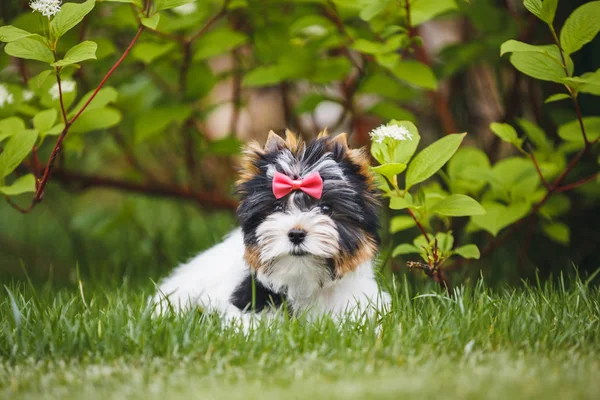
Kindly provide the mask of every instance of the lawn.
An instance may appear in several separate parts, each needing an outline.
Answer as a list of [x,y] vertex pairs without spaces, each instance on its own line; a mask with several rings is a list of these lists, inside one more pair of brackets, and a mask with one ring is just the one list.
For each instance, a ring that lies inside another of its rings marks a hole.
[[7,284],[0,301],[0,398],[111,398],[234,398],[253,399],[306,398],[321,399],[388,398],[443,399],[516,398],[531,399],[600,398],[600,290],[588,282],[576,278],[512,289],[490,289],[480,282],[473,288],[459,289],[454,299],[424,287],[419,294],[404,280],[393,286],[394,304],[392,312],[381,319],[382,328],[379,332],[374,324],[337,326],[329,319],[310,325],[301,320],[283,320],[271,327],[261,327],[246,337],[231,328],[222,327],[217,317],[194,312],[178,317],[153,319],[145,301],[152,287],[141,288],[126,281],[109,288],[83,282],[79,287],[60,289],[47,286],[36,289],[22,283]]

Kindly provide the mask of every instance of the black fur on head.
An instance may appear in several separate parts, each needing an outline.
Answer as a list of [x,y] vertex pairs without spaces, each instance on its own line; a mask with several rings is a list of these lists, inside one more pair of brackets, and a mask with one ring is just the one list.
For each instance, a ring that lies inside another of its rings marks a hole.
[[[318,138],[307,144],[288,131],[284,140],[271,131],[264,148],[255,143],[249,144],[245,150],[237,191],[241,198],[237,213],[243,232],[246,249],[245,258],[251,268],[258,271],[269,267],[262,248],[268,242],[273,242],[274,232],[267,240],[258,233],[266,230],[266,222],[272,223],[273,229],[283,226],[292,218],[300,218],[290,224],[304,230],[303,224],[323,224],[307,230],[307,235],[315,234],[314,244],[306,244],[306,253],[324,258],[334,278],[338,278],[355,269],[362,263],[373,258],[377,250],[379,221],[378,214],[379,202],[369,169],[369,158],[363,150],[349,149],[345,133],[331,138],[324,132]],[[273,173],[277,171],[293,179],[302,178],[313,172],[318,171],[323,180],[323,192],[321,199],[316,199],[299,190],[294,191],[280,199],[276,199],[272,190]],[[286,230],[275,233],[280,236],[286,235]],[[327,243],[333,237],[338,243]]]

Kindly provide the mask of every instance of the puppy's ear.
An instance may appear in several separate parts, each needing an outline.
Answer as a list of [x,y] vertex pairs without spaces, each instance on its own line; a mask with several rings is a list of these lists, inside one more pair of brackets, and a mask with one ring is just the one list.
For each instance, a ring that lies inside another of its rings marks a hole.
[[344,132],[339,134],[334,137],[331,141],[334,146],[339,146],[345,150],[348,150],[349,148],[347,141],[347,133]]
[[325,138],[329,137],[329,133],[327,129],[328,128],[324,128],[318,135],[317,139]]
[[278,135],[273,131],[271,130],[268,135],[268,137],[265,144],[264,149],[267,153],[279,151],[286,147],[286,144],[284,140]]
[[343,160],[349,152],[349,148],[347,142],[347,133],[341,133],[330,139],[330,148],[334,158],[336,160],[339,162]]
[[286,129],[285,136],[285,141],[288,148],[292,151],[296,151],[300,143],[296,134],[291,131],[288,129]]

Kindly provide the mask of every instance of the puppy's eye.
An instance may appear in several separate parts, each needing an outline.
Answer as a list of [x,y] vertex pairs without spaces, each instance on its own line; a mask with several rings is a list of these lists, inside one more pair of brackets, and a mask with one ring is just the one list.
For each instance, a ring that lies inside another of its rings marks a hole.
[[320,205],[321,212],[324,214],[329,215],[333,212],[332,207],[328,204],[324,204]]
[[283,205],[278,203],[275,203],[273,206],[273,211],[276,212],[283,212]]

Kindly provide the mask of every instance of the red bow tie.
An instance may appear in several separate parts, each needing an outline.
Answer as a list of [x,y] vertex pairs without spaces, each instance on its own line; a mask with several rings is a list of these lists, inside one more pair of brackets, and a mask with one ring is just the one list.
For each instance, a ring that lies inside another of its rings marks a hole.
[[273,179],[272,190],[277,200],[285,196],[294,190],[300,190],[317,199],[321,198],[323,187],[323,180],[318,172],[313,172],[304,178],[293,180],[284,174],[275,171]]

